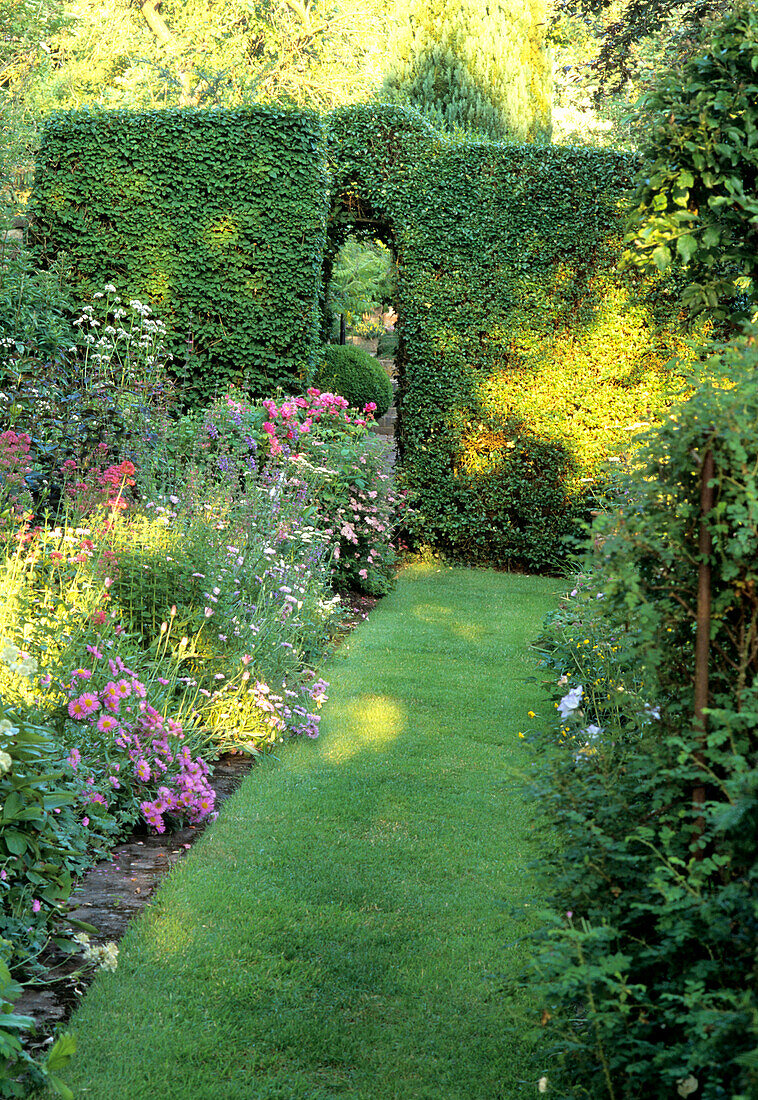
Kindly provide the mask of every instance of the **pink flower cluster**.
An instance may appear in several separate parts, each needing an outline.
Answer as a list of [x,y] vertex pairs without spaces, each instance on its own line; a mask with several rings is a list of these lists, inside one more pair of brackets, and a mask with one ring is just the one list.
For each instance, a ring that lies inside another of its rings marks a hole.
[[[120,751],[125,767],[111,761],[107,778],[111,792],[126,787],[135,790],[150,786],[152,797],[144,798],[139,803],[143,818],[159,832],[165,832],[165,815],[197,823],[214,812],[215,793],[208,783],[209,769],[202,759],[193,759],[189,748],[180,744],[184,736],[180,723],[166,718],[146,701],[147,689],[135,673],[117,656],[106,661],[111,676],[100,690],[90,685],[96,667],[76,669],[65,687],[69,695],[68,714],[74,720],[96,726],[97,730],[106,736],[104,756],[110,759]],[[83,782],[82,796],[85,804],[99,803],[108,809],[108,801],[95,788],[94,775]],[[67,756],[69,765],[76,774],[82,764],[82,753],[74,747]],[[97,647],[89,647],[96,661],[104,659]],[[88,680],[88,689],[80,692],[81,680]]]
[[18,433],[13,430],[8,430],[0,433],[0,478],[7,486],[24,487],[26,476],[32,469],[29,460],[31,437],[25,432]]
[[370,574],[391,568],[395,560],[394,548],[391,541],[395,522],[393,514],[403,509],[403,494],[395,494],[392,476],[380,470],[373,475],[370,488],[354,489],[347,503],[337,509],[325,533],[335,539],[333,574],[341,576],[360,589],[368,582]]
[[298,441],[311,432],[313,424],[326,420],[347,425],[364,427],[376,408],[375,403],[369,403],[364,410],[366,417],[353,419],[348,411],[349,407],[347,400],[341,396],[319,390],[311,386],[305,395],[289,399],[278,405],[271,399],[263,400],[263,406],[269,418],[261,426],[269,438],[270,455],[275,456],[283,454],[286,448],[290,453],[298,450]]
[[66,481],[66,492],[83,515],[103,506],[116,510],[125,510],[129,503],[129,489],[135,485],[136,468],[132,462],[128,460],[103,467],[108,449],[107,444],[102,443],[98,447],[96,455],[90,462],[80,466],[72,459],[65,460],[61,469]]
[[209,768],[201,758],[193,759],[189,748],[185,746],[174,756],[165,738],[155,737],[152,742],[152,769],[139,739],[135,737],[129,749],[130,757],[134,760],[136,754],[141,754],[136,766],[136,774],[145,784],[174,762],[179,768],[172,777],[160,785],[154,799],[140,801],[140,809],[146,821],[160,833],[166,832],[165,815],[181,819],[186,818],[193,824],[201,821],[214,812],[215,792],[208,783]]

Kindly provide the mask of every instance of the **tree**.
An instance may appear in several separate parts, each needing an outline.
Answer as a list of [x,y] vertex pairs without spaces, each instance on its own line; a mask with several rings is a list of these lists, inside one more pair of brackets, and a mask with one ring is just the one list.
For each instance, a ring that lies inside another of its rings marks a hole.
[[233,105],[258,99],[324,108],[370,96],[378,82],[378,58],[383,47],[382,8],[363,0],[151,0],[67,0],[68,25],[54,41],[51,66],[39,74],[34,99],[39,110],[51,105],[71,107],[93,102],[126,106],[180,106]]
[[50,48],[49,41],[61,27],[63,20],[63,0],[4,0],[0,7],[0,215],[4,218],[8,210],[15,213],[19,205],[19,193],[28,186],[33,165],[29,150],[35,139],[36,119],[25,103],[25,93],[37,69],[46,62]]
[[641,266],[656,266],[663,271],[675,264],[682,266],[688,281],[682,300],[692,310],[708,308],[721,315],[741,316],[758,305],[758,11],[752,2],[744,0],[701,41],[701,50],[680,68],[662,73],[653,91],[641,103],[639,123],[646,137],[640,146],[644,162],[635,197],[635,208],[630,222],[628,262]]
[[544,0],[399,0],[397,15],[389,40],[390,67],[383,86],[383,96],[391,102],[409,103],[419,108],[437,124],[452,130],[461,129],[481,132],[492,137],[531,140],[549,137],[551,121],[551,63],[545,44],[547,18]]
[[586,82],[591,82],[598,98],[618,93],[630,84],[634,85],[653,69],[682,62],[689,57],[698,40],[701,26],[725,14],[732,7],[732,0],[552,0],[550,40],[562,46],[577,36],[584,39],[588,34],[594,38],[596,47],[589,65]]

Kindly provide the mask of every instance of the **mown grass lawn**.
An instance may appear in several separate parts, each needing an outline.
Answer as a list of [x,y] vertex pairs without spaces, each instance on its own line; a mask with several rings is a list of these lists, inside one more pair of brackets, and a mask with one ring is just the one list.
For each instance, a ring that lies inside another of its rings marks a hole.
[[537,850],[521,775],[529,763],[518,733],[535,702],[534,665],[528,646],[561,586],[555,580],[436,565],[406,567],[395,590],[337,653],[325,675],[333,682],[319,740],[282,745],[280,757],[256,768],[123,941],[118,971],[98,977],[73,1022],[80,1048],[64,1077],[77,1096],[91,1100],[278,1100],[328,1100],[514,1100],[535,1095],[536,1078],[527,1044],[516,1037],[528,1005],[503,992],[507,978],[522,964],[536,886],[525,869]]

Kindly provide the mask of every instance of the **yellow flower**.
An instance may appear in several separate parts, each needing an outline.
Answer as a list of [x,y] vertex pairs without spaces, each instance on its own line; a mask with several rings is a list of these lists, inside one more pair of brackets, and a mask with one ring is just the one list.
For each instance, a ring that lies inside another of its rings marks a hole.
[[536,717],[536,713],[530,710],[528,713],[528,717],[533,719],[534,718]]

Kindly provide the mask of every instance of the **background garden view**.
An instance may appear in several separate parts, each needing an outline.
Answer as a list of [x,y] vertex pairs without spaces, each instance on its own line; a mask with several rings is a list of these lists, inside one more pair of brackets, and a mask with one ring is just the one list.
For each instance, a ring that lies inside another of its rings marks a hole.
[[[741,1100],[758,1096],[757,930],[758,722],[758,10],[752,0],[309,0],[4,0],[0,27],[0,1096],[327,1098],[466,1100],[522,1097]],[[122,845],[160,835],[186,855],[118,945],[81,906],[88,873],[126,878]],[[246,778],[222,806],[218,776],[243,760]],[[68,1006],[55,1022],[39,1006],[52,996]]]

